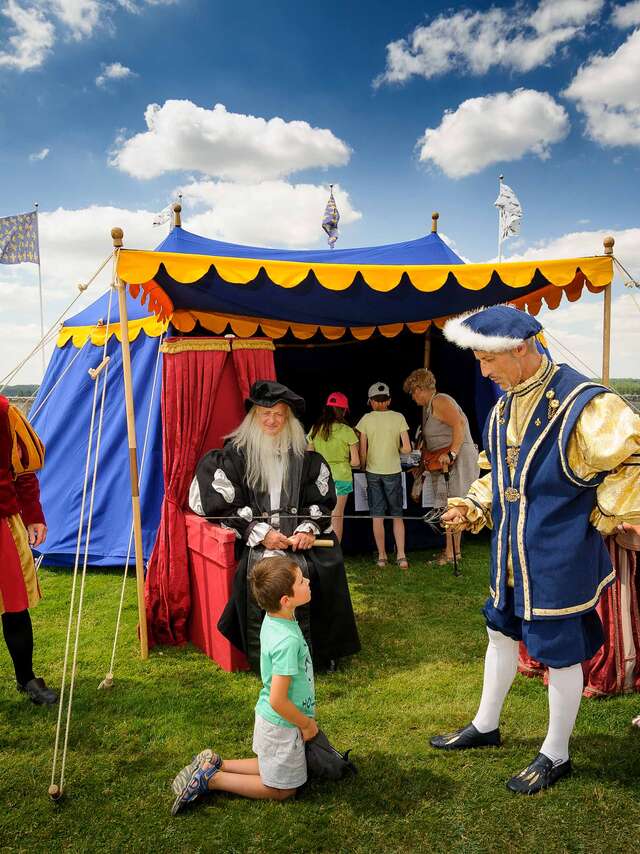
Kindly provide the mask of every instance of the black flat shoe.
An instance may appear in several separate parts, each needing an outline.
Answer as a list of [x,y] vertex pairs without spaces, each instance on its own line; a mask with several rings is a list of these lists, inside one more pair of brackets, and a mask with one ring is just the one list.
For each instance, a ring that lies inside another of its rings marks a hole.
[[16,685],[18,691],[26,693],[33,703],[39,705],[52,705],[56,703],[58,699],[56,692],[46,686],[44,679],[37,677],[29,681],[23,686],[19,684]]
[[326,673],[330,674],[334,674],[338,672],[338,664],[337,660],[331,659],[327,662]]
[[509,780],[506,785],[511,792],[527,795],[531,795],[554,785],[559,779],[572,773],[571,760],[556,765],[547,757],[540,752],[533,761],[523,770]]
[[449,734],[439,735],[432,737],[429,742],[431,746],[437,749],[450,750],[461,750],[473,748],[490,747],[497,747],[501,745],[500,730],[496,729],[486,733],[479,732],[471,722],[466,726]]

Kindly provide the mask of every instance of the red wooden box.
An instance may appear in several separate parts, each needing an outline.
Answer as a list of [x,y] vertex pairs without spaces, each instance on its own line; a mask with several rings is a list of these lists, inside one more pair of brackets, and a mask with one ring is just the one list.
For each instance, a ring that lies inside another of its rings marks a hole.
[[235,534],[209,522],[196,515],[186,514],[186,521],[191,583],[191,614],[189,624],[189,639],[223,669],[229,672],[249,669],[246,657],[221,635],[217,628],[217,622],[230,596],[236,567],[234,554]]

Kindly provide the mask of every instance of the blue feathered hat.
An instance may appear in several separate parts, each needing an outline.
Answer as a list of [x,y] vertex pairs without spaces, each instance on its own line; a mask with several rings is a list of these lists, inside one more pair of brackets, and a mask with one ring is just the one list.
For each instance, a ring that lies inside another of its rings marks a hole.
[[511,350],[542,331],[542,325],[533,317],[525,312],[508,305],[495,305],[447,320],[442,332],[447,340],[462,348],[488,352],[505,352]]

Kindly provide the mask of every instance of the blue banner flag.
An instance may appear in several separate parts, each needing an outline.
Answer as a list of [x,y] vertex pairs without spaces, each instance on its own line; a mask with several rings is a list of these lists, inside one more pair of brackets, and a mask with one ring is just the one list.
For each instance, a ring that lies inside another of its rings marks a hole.
[[329,247],[333,249],[339,235],[338,226],[340,216],[335,201],[332,188],[331,189],[330,196],[326,206],[322,223],[322,229],[327,233]]
[[30,262],[40,265],[39,250],[37,212],[33,212],[0,218],[0,264],[16,264],[24,262]]

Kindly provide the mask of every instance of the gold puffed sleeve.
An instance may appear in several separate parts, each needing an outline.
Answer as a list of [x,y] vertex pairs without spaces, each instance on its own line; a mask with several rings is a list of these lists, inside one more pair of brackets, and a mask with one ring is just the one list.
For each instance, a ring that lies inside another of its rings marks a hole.
[[596,506],[591,515],[591,523],[603,534],[611,534],[622,521],[637,525],[640,520],[640,417],[616,394],[604,393],[592,399],[585,407],[578,419],[567,446],[567,456],[569,464],[577,476],[588,481],[600,472],[610,472],[596,489]]
[[492,527],[491,509],[492,505],[492,481],[491,466],[485,452],[483,451],[479,454],[478,463],[481,470],[488,470],[488,473],[472,483],[465,498],[449,498],[448,507],[463,506],[468,508],[466,519],[471,526],[467,529],[476,534],[484,527]]

